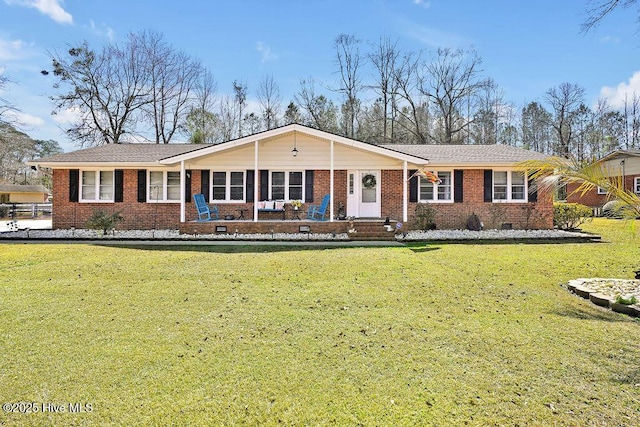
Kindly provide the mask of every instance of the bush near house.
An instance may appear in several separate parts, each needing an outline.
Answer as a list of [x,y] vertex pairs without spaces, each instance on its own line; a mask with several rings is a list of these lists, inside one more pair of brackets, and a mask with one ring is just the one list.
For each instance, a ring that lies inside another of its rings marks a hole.
[[559,229],[566,230],[574,229],[593,217],[592,209],[587,206],[581,204],[575,203],[556,202],[554,205],[554,226]]

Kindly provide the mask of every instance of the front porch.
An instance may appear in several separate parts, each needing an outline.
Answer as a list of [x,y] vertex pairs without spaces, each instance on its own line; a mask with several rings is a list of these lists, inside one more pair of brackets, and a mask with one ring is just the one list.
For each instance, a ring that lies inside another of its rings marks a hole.
[[347,234],[350,240],[386,240],[391,241],[395,240],[396,221],[390,221],[390,227],[386,227],[384,219],[362,219],[330,221],[294,220],[262,220],[258,221],[248,220],[225,220],[221,219],[209,221],[193,221],[181,223],[179,229],[180,234],[267,234],[288,233],[292,234],[303,233],[326,234]]

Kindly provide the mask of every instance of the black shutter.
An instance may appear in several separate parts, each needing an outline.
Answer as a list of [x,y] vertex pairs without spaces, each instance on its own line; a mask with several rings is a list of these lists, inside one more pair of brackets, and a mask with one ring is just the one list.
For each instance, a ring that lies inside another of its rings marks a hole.
[[145,203],[147,200],[147,173],[146,169],[139,169],[138,172],[137,201],[140,203]]
[[78,202],[79,198],[79,169],[70,169],[69,172],[69,202]]
[[305,173],[305,202],[307,203],[312,202],[314,201],[314,197],[313,193],[314,189],[314,170],[306,170]]
[[114,172],[114,182],[115,186],[114,201],[115,203],[123,202],[123,170],[119,169],[121,170],[116,169]]
[[454,170],[454,202],[459,203],[463,201],[463,170]]
[[192,170],[186,170],[185,173],[185,202],[188,203],[192,201],[191,193],[192,175]]
[[529,192],[528,201],[531,202],[536,202],[538,201],[538,197],[537,184],[534,180],[528,180],[528,186]]
[[484,170],[484,202],[492,202],[493,200],[493,182],[492,184],[493,171],[491,170]]
[[[418,176],[413,176],[409,181],[409,202],[418,202],[418,180],[419,182]],[[417,172],[417,170],[409,170],[408,172],[410,177],[411,176]]]
[[269,171],[267,170],[260,170],[259,172],[260,200],[268,200],[269,198]]
[[205,201],[207,202],[209,201],[209,197],[210,191],[209,192],[210,180],[210,171],[208,170],[201,170],[201,192],[204,196]]
[[254,183],[255,175],[254,170],[248,170],[246,171],[245,194],[245,198],[246,202],[254,202]]

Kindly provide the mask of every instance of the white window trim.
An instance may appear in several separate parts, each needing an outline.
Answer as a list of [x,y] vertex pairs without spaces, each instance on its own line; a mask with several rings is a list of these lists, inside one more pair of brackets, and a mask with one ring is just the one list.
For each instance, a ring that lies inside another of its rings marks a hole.
[[[79,171],[79,197],[78,199],[80,203],[115,203],[115,170],[111,169],[85,169]],[[112,195],[111,199],[100,199],[100,174],[103,172],[109,172],[113,173],[113,182],[111,194]],[[96,173],[95,185],[95,199],[85,199],[83,193],[83,172],[92,172]]]
[[441,172],[449,172],[451,177],[450,192],[450,199],[437,199],[438,191],[438,184],[434,183],[432,184],[434,188],[434,195],[435,199],[429,200],[420,198],[421,190],[420,192],[424,180],[424,184],[431,184],[423,178],[419,176],[418,179],[418,203],[427,203],[431,204],[442,203],[454,203],[454,179],[455,181],[454,175],[455,175],[453,170],[442,170],[432,170],[432,172],[437,175]]
[[597,188],[597,194],[600,195],[606,195],[607,193],[607,191],[603,189],[599,186]]
[[[246,203],[246,170],[221,170],[211,170],[210,173],[209,198],[210,202],[223,203]],[[226,174],[225,179],[225,199],[214,199],[213,196],[213,174],[217,172],[223,172]],[[242,190],[243,194],[243,198],[240,200],[234,200],[230,199],[231,195],[231,173],[235,173],[237,172],[242,173],[243,179]]]
[[[506,169],[494,169],[492,173],[492,199],[493,203],[527,203],[529,198],[528,187],[528,182],[527,177],[525,174],[524,185],[524,199],[512,199],[512,190],[513,184],[512,177],[513,173],[524,173],[520,170]],[[507,199],[495,199],[495,172],[507,172]]]
[[294,172],[301,173],[302,183],[302,196],[301,200],[306,200],[306,196],[305,192],[306,186],[306,175],[304,170],[269,170],[269,200],[273,200],[272,187],[273,189],[272,181],[272,177],[274,172],[283,172],[285,176],[284,191],[285,189],[284,199],[283,199],[286,203],[290,203],[292,199],[290,198],[289,193],[289,187],[290,189],[289,180],[289,173]]
[[635,177],[634,180],[634,191],[636,194],[640,194],[640,177]]
[[[180,174],[180,171],[176,171],[172,170],[171,171],[163,170],[147,170],[147,203],[181,203],[180,198],[168,200],[167,197],[168,189],[167,185],[168,179],[168,173],[171,172]],[[163,174],[162,191],[162,197],[157,199],[152,196],[153,194],[151,183],[151,174],[152,172],[156,173],[160,172]]]

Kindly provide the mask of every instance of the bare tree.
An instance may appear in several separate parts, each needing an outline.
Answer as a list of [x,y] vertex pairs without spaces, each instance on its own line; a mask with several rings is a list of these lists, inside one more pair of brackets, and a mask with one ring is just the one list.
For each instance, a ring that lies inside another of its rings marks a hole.
[[337,122],[337,110],[332,101],[328,99],[323,95],[317,95],[315,91],[315,81],[311,78],[307,80],[303,79],[300,83],[301,87],[300,91],[294,96],[296,102],[306,113],[304,119],[304,123],[312,127],[330,132],[337,132],[338,125]]
[[[16,111],[15,107],[8,101],[0,97],[0,124],[6,123],[13,122],[15,121],[10,118],[8,114],[11,111]],[[6,87],[9,82],[8,77],[2,73],[0,76],[0,90]],[[0,72],[2,71],[0,68]]]
[[[420,56],[412,53],[407,53],[403,57],[398,66],[394,72],[394,78],[395,92],[398,96],[398,100],[392,97],[392,107],[393,113],[397,118],[397,122],[404,132],[411,136],[410,140],[419,144],[426,144],[431,138],[428,131],[430,123],[428,103],[421,98],[421,94],[418,88],[420,80],[418,74],[418,69],[420,61]],[[406,142],[410,142],[407,137],[402,139]],[[395,143],[398,138],[394,138]]]
[[151,100],[143,109],[149,116],[154,129],[155,142],[166,144],[170,142],[190,108],[191,96],[199,81],[202,69],[199,61],[191,58],[185,53],[181,51],[177,51],[165,42],[162,34],[152,31],[143,31],[137,34],[130,34],[131,45],[142,45],[144,61],[147,65],[149,74],[150,94]]
[[257,93],[257,98],[262,110],[262,114],[266,130],[272,129],[278,126],[278,117],[280,113],[282,99],[280,95],[280,90],[272,75],[265,75],[259,85]]
[[237,116],[238,133],[238,137],[243,137],[243,114],[247,99],[247,94],[248,90],[247,85],[237,81],[238,80],[234,80],[233,84],[234,96],[234,102],[236,106]]
[[551,108],[552,114],[552,119],[550,126],[554,129],[557,139],[554,154],[565,157],[569,157],[574,140],[575,126],[575,121],[581,105],[584,99],[584,89],[577,85],[564,82],[557,87],[550,88],[545,94],[545,99]]
[[372,85],[372,89],[379,95],[380,99],[382,127],[382,142],[390,142],[393,138],[393,107],[396,103],[398,82],[395,77],[400,53],[397,46],[397,41],[393,42],[387,37],[381,37],[377,45],[374,46],[374,50],[367,55],[374,67],[376,79],[376,84]]
[[[588,16],[582,25],[582,31],[587,32],[599,24],[603,19],[617,8],[628,8],[636,4],[638,0],[591,0],[589,9],[587,11]],[[640,19],[640,9],[638,14]]]
[[108,45],[98,52],[91,50],[86,41],[77,47],[73,47],[68,50],[68,56],[64,57],[56,53],[52,54],[53,74],[60,79],[53,87],[57,89],[66,88],[66,91],[50,98],[55,102],[54,114],[68,110],[75,112],[79,116],[67,131],[68,136],[82,145],[96,145],[114,143],[120,143],[125,132],[134,133],[136,125],[135,114],[151,101],[148,95],[149,83],[143,48],[129,40],[122,46]]
[[523,148],[532,150],[543,153],[552,154],[552,149],[551,136],[552,130],[550,126],[551,121],[551,114],[540,104],[536,102],[531,102],[522,108],[521,121],[521,127]]
[[215,113],[217,84],[211,73],[207,70],[203,69],[199,76],[197,83],[194,89],[193,100],[193,105],[187,116],[184,126],[191,142],[194,143],[211,143],[216,142],[216,129],[218,126],[218,118]]
[[361,63],[363,58],[359,50],[360,41],[353,35],[341,34],[334,40],[334,47],[336,51],[336,57],[335,61],[338,67],[338,73],[340,77],[340,86],[338,91],[344,95],[345,99],[343,106],[343,112],[344,132],[345,136],[352,138],[356,136],[356,124],[360,103],[358,99],[358,95],[362,86],[360,73]]
[[467,127],[472,119],[469,114],[464,113],[465,108],[476,95],[478,91],[485,83],[480,77],[480,66],[482,61],[474,50],[454,50],[447,48],[437,49],[435,61],[424,64],[424,74],[420,75],[421,83],[418,89],[433,102],[439,114],[438,118],[442,123],[444,143],[449,144],[461,141],[459,133]]

